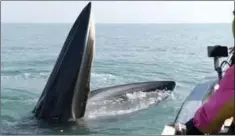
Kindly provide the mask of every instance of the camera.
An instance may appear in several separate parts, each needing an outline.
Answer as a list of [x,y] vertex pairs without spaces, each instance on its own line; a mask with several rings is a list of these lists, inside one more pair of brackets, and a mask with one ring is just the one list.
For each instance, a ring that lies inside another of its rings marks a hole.
[[220,64],[219,63],[219,58],[224,57],[228,57],[228,47],[226,46],[217,45],[213,46],[208,46],[207,49],[208,53],[208,57],[213,57],[214,59],[214,69],[217,71],[219,80],[221,80],[222,76],[222,69]]
[[215,57],[213,58],[217,57],[215,58],[224,57],[228,57],[228,50],[227,46],[216,45],[214,46],[209,46],[207,47],[208,57]]

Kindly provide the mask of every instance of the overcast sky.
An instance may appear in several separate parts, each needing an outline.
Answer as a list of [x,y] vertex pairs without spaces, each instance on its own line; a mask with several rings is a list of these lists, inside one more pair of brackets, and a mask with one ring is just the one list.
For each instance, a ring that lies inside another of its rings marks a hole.
[[[234,1],[169,1],[101,1],[92,2],[92,11],[94,15],[95,21],[98,23],[231,23],[233,16],[232,12],[234,9]],[[18,1],[5,1],[1,3],[1,22],[23,22],[38,23],[42,22],[51,23],[73,23],[82,9],[89,1],[72,1],[68,2],[60,1]]]

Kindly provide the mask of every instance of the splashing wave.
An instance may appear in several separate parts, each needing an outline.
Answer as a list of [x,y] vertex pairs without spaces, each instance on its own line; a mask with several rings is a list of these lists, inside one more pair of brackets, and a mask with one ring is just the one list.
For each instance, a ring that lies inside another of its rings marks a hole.
[[170,92],[168,91],[164,91],[158,90],[154,92],[140,92],[128,93],[121,97],[116,99],[110,100],[109,100],[89,101],[87,107],[86,117],[92,119],[98,118],[101,117],[106,117],[120,115],[132,113],[137,111],[142,110],[159,103],[160,102],[164,99],[166,99],[170,94]]

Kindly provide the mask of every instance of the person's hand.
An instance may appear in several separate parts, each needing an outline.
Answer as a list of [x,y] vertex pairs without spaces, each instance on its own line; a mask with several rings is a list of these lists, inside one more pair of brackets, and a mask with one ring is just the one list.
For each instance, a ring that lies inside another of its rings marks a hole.
[[235,47],[230,47],[229,49],[229,53],[235,52],[234,51],[234,49]]
[[176,130],[176,135],[186,135],[186,132],[187,130],[185,125],[180,123],[176,123],[174,126]]

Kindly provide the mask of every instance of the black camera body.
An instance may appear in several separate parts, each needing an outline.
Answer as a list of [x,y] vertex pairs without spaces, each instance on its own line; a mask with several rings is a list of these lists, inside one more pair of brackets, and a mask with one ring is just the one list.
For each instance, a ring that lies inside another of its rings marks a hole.
[[227,46],[216,45],[214,46],[209,46],[207,47],[208,57],[215,57],[213,58],[217,57],[216,58],[224,57],[228,57],[228,50]]
[[217,45],[213,46],[208,46],[207,49],[208,53],[208,57],[213,57],[214,59],[214,69],[217,71],[219,80],[221,80],[222,76],[222,71],[221,67],[219,63],[219,58],[224,57],[228,57],[228,47],[226,46]]

